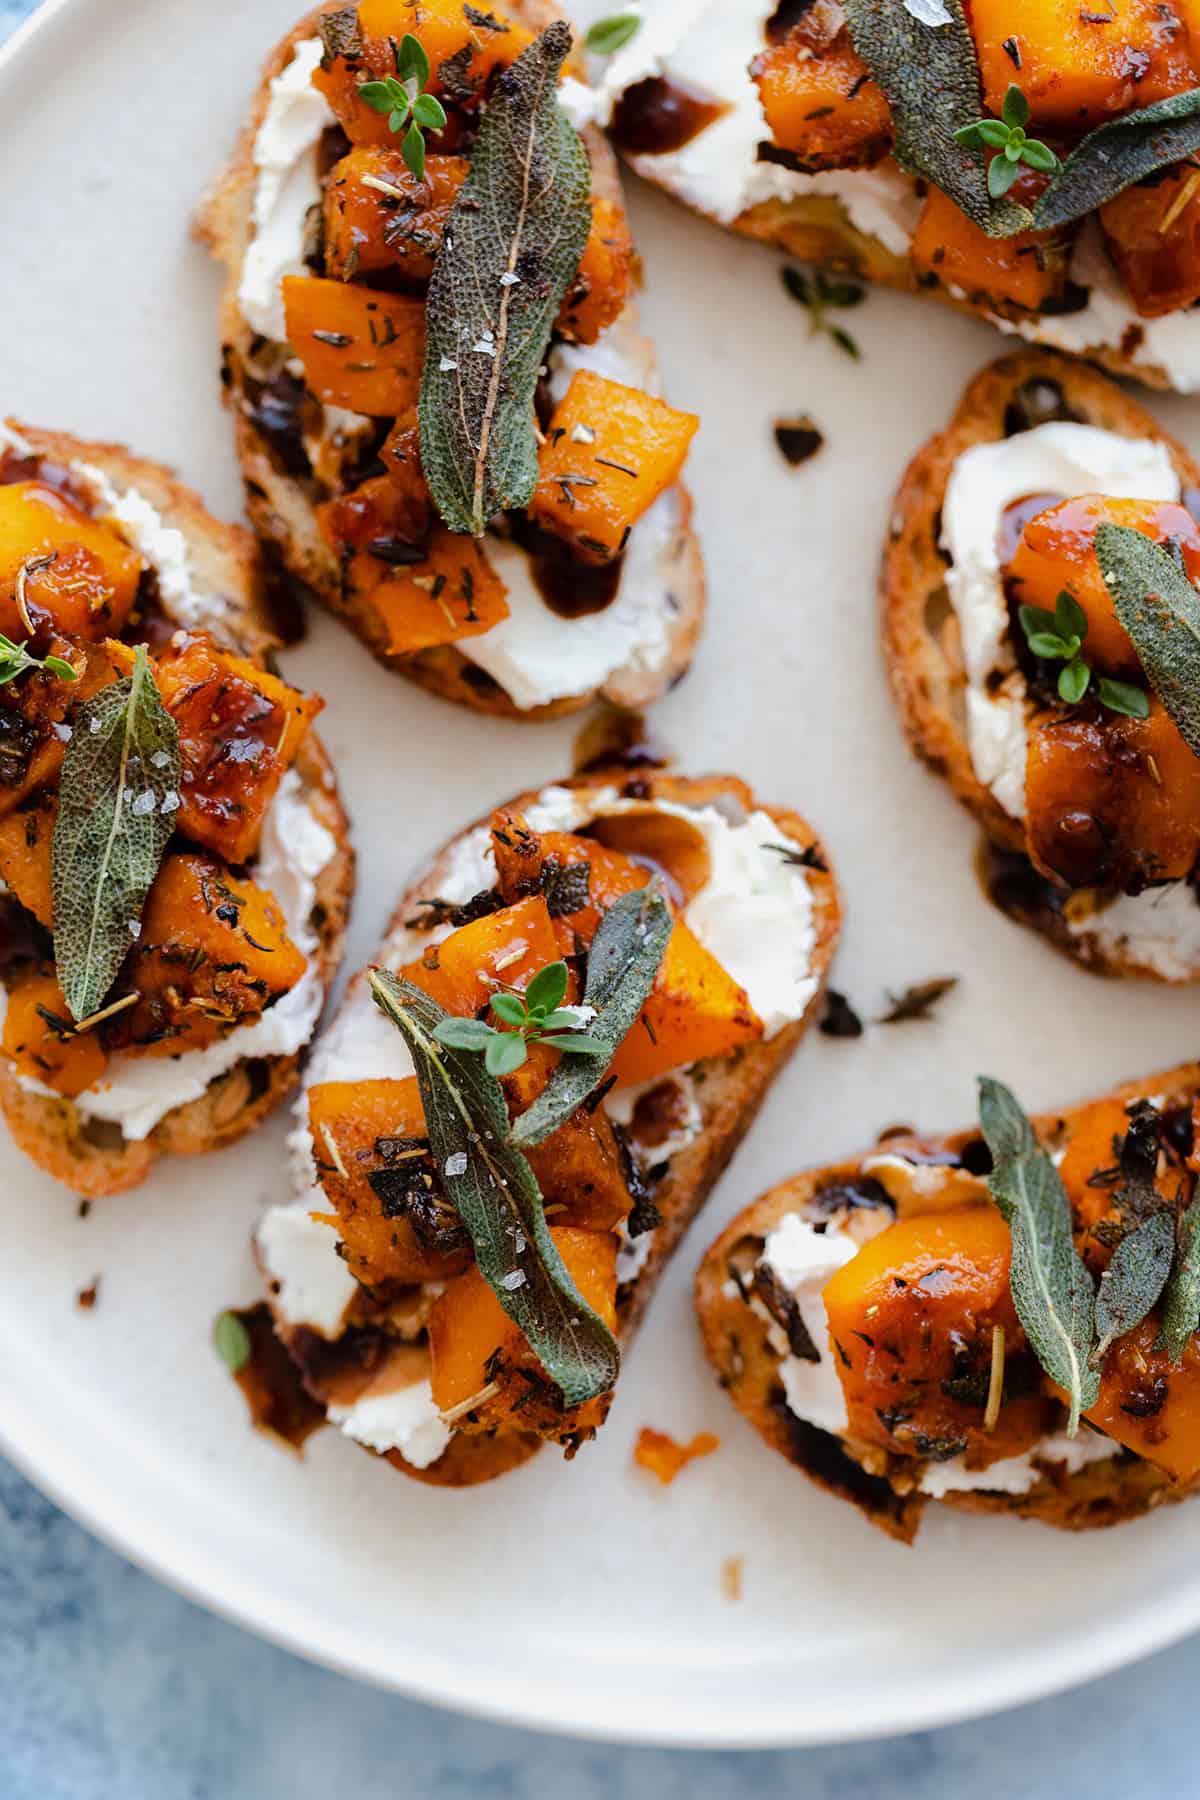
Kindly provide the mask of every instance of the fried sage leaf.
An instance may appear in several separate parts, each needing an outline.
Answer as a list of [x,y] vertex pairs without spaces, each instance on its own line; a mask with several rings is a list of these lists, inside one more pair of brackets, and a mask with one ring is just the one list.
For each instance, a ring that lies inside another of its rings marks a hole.
[[975,47],[961,0],[944,0],[947,22],[933,27],[901,0],[845,0],[844,8],[853,43],[889,103],[895,127],[895,156],[904,168],[933,182],[977,225],[993,236],[1004,236],[1028,227],[1032,214],[1009,200],[994,200],[989,193],[983,149],[958,142],[954,133],[978,121],[981,111],[980,75]]
[[1038,1142],[1028,1119],[1010,1089],[989,1077],[979,1078],[981,1124],[994,1164],[988,1187],[1012,1233],[1011,1291],[1016,1311],[1043,1370],[1068,1394],[1070,1436],[1077,1433],[1081,1414],[1096,1403],[1100,1374],[1088,1366],[1094,1340],[1095,1292],[1091,1276],[1074,1249],[1070,1203],[1054,1163]]
[[588,1038],[605,1047],[595,1055],[564,1057],[532,1106],[516,1120],[511,1135],[515,1145],[535,1148],[563,1125],[603,1080],[615,1051],[635,1023],[651,990],[674,925],[667,905],[653,883],[621,897],[602,917],[589,951],[584,1003],[597,1014],[588,1024]]
[[1099,1337],[1090,1359],[1092,1368],[1099,1369],[1112,1342],[1136,1328],[1160,1298],[1170,1273],[1175,1244],[1175,1213],[1168,1207],[1153,1214],[1121,1240],[1100,1279],[1095,1308],[1095,1326]]
[[1130,186],[1161,169],[1193,155],[1200,147],[1200,88],[1194,88],[1106,122],[1088,134],[1068,156],[1033,209],[1033,222],[1038,229],[1053,229],[1082,218]]
[[144,645],[139,647],[131,676],[101,690],[75,713],[63,763],[58,814],[52,841],[52,888],[55,954],[60,985],[72,1016],[77,1022],[93,1015],[101,1006],[123,962],[139,936],[142,911],[175,824],[180,776],[179,730],[161,700]]
[[434,1033],[449,1015],[418,988],[385,970],[374,970],[369,981],[376,1003],[405,1039],[414,1062],[430,1145],[445,1188],[471,1238],[479,1269],[505,1312],[520,1329],[570,1407],[608,1392],[616,1383],[621,1357],[613,1333],[581,1297],[547,1228],[542,1197],[529,1164],[508,1140],[508,1113],[501,1087],[476,1055],[435,1041]]
[[1172,1363],[1179,1364],[1190,1339],[1200,1327],[1200,1196],[1198,1196],[1179,1218],[1174,1265],[1165,1289],[1160,1330],[1156,1346],[1165,1351]]
[[1200,596],[1170,553],[1138,530],[1105,522],[1098,527],[1095,542],[1100,568],[1120,622],[1130,636],[1149,681],[1192,752],[1200,757]]
[[473,149],[469,173],[448,220],[437,256],[427,302],[427,346],[419,406],[422,467],[437,509],[449,529],[481,536],[495,512],[527,505],[536,484],[538,457],[533,398],[553,324],[568,285],[578,269],[591,227],[590,167],[584,146],[557,103],[557,81],[573,39],[562,21],[550,25],[498,80]]

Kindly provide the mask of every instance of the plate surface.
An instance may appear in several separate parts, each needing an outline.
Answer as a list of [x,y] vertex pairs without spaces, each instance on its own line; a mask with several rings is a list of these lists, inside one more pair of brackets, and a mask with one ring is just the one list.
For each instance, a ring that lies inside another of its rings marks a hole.
[[[714,1746],[808,1743],[911,1730],[1018,1703],[1119,1665],[1200,1624],[1200,1508],[1170,1510],[1121,1530],[1118,1555],[1036,1527],[931,1513],[916,1549],[897,1548],[769,1454],[718,1393],[700,1354],[688,1296],[699,1253],[737,1207],[794,1169],[853,1151],[898,1119],[947,1128],[971,1118],[976,1069],[1009,1079],[1033,1109],[1073,1100],[1196,1054],[1196,996],[1089,979],[988,908],[972,875],[973,828],[902,746],[877,655],[874,580],[890,495],[907,455],[946,417],[966,376],[1005,345],[987,328],[904,298],[876,294],[848,321],[864,349],[858,365],[808,330],[769,253],[735,241],[642,189],[631,197],[669,396],[705,417],[690,468],[711,573],[711,628],[692,677],[660,708],[655,725],[688,770],[737,769],[767,798],[800,808],[827,837],[848,897],[847,929],[834,981],[870,1016],[888,989],[947,972],[963,978],[933,1023],[874,1029],[855,1044],[810,1037],[675,1263],[632,1353],[607,1431],[569,1467],[547,1454],[495,1486],[459,1495],[410,1484],[327,1431],[296,1461],[253,1434],[208,1335],[218,1309],[257,1297],[247,1238],[258,1211],[283,1194],[282,1118],[231,1153],[169,1166],[141,1191],[78,1216],[74,1199],[0,1144],[0,1442],[26,1471],[83,1522],[177,1587],[309,1657],[418,1696],[507,1720],[616,1738]],[[240,492],[217,392],[216,273],[188,236],[188,214],[233,137],[260,59],[293,20],[293,0],[197,6],[186,0],[60,0],[0,58],[6,257],[0,411],[133,445],[177,465],[219,511],[237,513]],[[362,877],[349,959],[366,960],[404,878],[481,805],[569,768],[574,727],[513,727],[459,714],[383,673],[352,638],[321,617],[287,671],[329,697],[323,727],[355,819]],[[719,1432],[723,1448],[665,1491],[631,1468],[630,1447],[641,1425]],[[811,412],[827,441],[813,462],[789,472],[771,440],[774,416]],[[721,1598],[721,1563],[745,1556],[742,1602]],[[1196,409],[1168,400],[1156,410],[1187,437]],[[99,1305],[81,1313],[73,1299],[99,1273]]]

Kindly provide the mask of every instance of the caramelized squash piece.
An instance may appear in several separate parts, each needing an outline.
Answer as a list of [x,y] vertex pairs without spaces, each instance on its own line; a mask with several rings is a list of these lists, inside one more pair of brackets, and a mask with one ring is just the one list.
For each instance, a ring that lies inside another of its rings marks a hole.
[[535,896],[457,928],[439,944],[430,947],[420,959],[404,967],[400,975],[427,993],[452,1016],[471,1017],[481,1012],[493,995],[507,988],[523,991],[536,972],[559,959],[558,944],[544,898]]
[[77,1033],[57,979],[52,969],[24,973],[10,991],[0,1047],[21,1076],[38,1082],[71,1100],[98,1082],[103,1077],[108,1057],[94,1029]]
[[883,94],[855,50],[841,8],[824,0],[814,0],[783,39],[755,58],[751,67],[772,141],[795,158],[797,166],[807,172],[874,165],[890,150],[893,134],[890,109]]
[[1172,1365],[1156,1344],[1160,1321],[1156,1310],[1130,1333],[1118,1339],[1108,1351],[1102,1371],[1099,1400],[1085,1417],[1107,1434],[1180,1482],[1192,1479],[1200,1470],[1200,1343],[1194,1335],[1188,1342],[1179,1368]]
[[1142,317],[1154,318],[1190,307],[1200,296],[1200,171],[1189,163],[1168,171],[1152,183],[1133,185],[1100,208],[1099,215],[1110,255],[1132,304]]
[[52,838],[58,810],[57,794],[43,791],[24,806],[0,818],[0,878],[20,903],[47,929],[52,929],[53,917],[51,866]]
[[[1065,293],[1073,231],[1066,228],[1056,231],[1028,231],[1005,238],[993,238],[966,216],[940,189],[930,183],[909,254],[919,282],[965,293],[970,300],[994,307],[1009,307],[1022,311],[1043,311]],[[1046,184],[1048,176],[1025,168],[1010,192],[1014,201],[1032,207]]]
[[289,938],[282,912],[271,894],[205,855],[176,853],[165,857],[147,900],[135,946],[114,993],[138,992],[138,1003],[118,1013],[104,1029],[108,1047],[168,1056],[212,1043],[246,1020],[255,1018],[297,984],[306,969],[306,959]]
[[1030,133],[1058,131],[1074,139],[1116,114],[1143,107],[1197,85],[1198,78],[1187,33],[1176,10],[1163,0],[1114,0],[1093,8],[1074,0],[1039,0],[1038,4],[1014,8],[1008,0],[971,0],[970,20],[980,62],[985,113],[999,116],[1009,84],[1018,85],[1031,105]]
[[1030,730],[1026,764],[1027,840],[1030,857],[1041,872],[1069,888],[1096,887],[1134,890],[1145,883],[1187,876],[1200,856],[1200,764],[1157,699],[1151,697],[1149,718],[1140,720],[1090,708],[1040,715]]
[[[392,502],[402,541],[423,546],[428,534],[431,517],[431,499],[421,465],[419,416],[416,408],[411,408],[396,419],[380,452],[380,457],[395,492]],[[360,493],[372,483],[366,483],[355,492]]]
[[[455,1419],[456,1428],[463,1432],[488,1431],[506,1425],[569,1444],[593,1433],[607,1415],[611,1394],[565,1412],[558,1395],[518,1327],[509,1318],[475,1267],[450,1283],[433,1308],[429,1325],[433,1398],[443,1413],[450,1412],[487,1390],[495,1389],[478,1406]],[[615,1321],[617,1239],[610,1233],[551,1227],[551,1235],[582,1297],[612,1329]]]
[[53,487],[33,481],[0,485],[0,631],[19,644],[32,635],[21,615],[17,594],[20,581],[27,615],[40,639],[44,630],[92,642],[120,632],[129,618],[145,563],[112,526],[91,517]]
[[567,539],[585,561],[606,562],[623,550],[629,531],[660,495],[677,482],[699,421],[696,416],[676,410],[655,397],[584,369],[577,372],[552,418],[540,455],[538,484],[528,510],[529,519]]
[[509,616],[506,588],[478,541],[435,524],[421,557],[396,564],[370,591],[370,600],[387,635],[386,650],[389,655],[411,655],[427,648],[481,635]]
[[47,671],[31,671],[0,688],[0,819],[43,788],[57,784],[63,763],[66,741],[57,730],[73,706],[84,702],[117,679],[124,669],[115,666],[107,646],[54,640],[54,650],[79,671],[75,682],[63,680]]
[[592,202],[592,226],[579,268],[564,297],[556,323],[557,332],[570,341],[590,345],[622,314],[633,284],[636,255],[624,206],[614,201],[594,196]]
[[[1078,1248],[1095,1274],[1107,1267],[1112,1255],[1112,1237],[1106,1242],[1103,1228],[1104,1222],[1121,1223],[1121,1214],[1113,1199],[1119,1183],[1119,1161],[1122,1145],[1132,1121],[1124,1101],[1110,1097],[1089,1107],[1069,1138],[1059,1172],[1072,1207]],[[1182,1198],[1186,1202],[1193,1184],[1191,1174],[1160,1153],[1155,1183],[1158,1192],[1173,1203]]]
[[425,349],[424,302],[419,298],[378,292],[362,286],[314,277],[288,276],[282,282],[288,341],[304,366],[306,385],[321,401],[374,417],[392,418],[417,404]]
[[1085,494],[1048,508],[1027,520],[1005,577],[1012,600],[1054,611],[1059,592],[1067,590],[1089,618],[1083,656],[1098,671],[1146,686],[1146,680],[1132,642],[1119,622],[1095,553],[1095,534],[1100,523],[1107,522],[1137,529],[1160,543],[1177,542],[1192,580],[1200,578],[1200,527],[1183,505]]
[[972,1468],[1029,1450],[1046,1428],[1047,1402],[1040,1391],[1004,1399],[993,1430],[984,1430],[995,1327],[1003,1329],[1008,1383],[1025,1388],[1028,1375],[1040,1390],[1036,1366],[1012,1302],[1009,1284],[1011,1241],[1008,1228],[996,1207],[981,1204],[899,1220],[870,1240],[830,1280],[824,1291],[831,1343],[817,1347],[833,1358],[844,1391],[851,1437],[901,1455],[942,1458],[964,1452]]
[[411,1284],[443,1280],[466,1269],[473,1260],[468,1236],[446,1198],[431,1154],[416,1077],[406,1079],[319,1083],[309,1089],[308,1104],[316,1167],[322,1189],[334,1208],[346,1266],[368,1288],[388,1282]]
[[[317,519],[323,537],[342,565],[344,589],[348,595],[368,596],[396,572],[424,560],[430,527],[430,497],[420,474],[419,459],[407,482],[401,478],[405,471],[395,454],[405,440],[398,439],[399,420],[383,449],[386,464],[391,445],[396,473],[372,476],[351,491],[317,506]],[[412,429],[415,441],[414,413],[404,414],[405,429]]]
[[393,147],[365,146],[354,150],[333,168],[325,190],[325,263],[327,276],[347,282],[389,271],[417,285],[429,282],[444,227],[470,166],[465,157],[430,154],[426,159],[424,180],[420,182],[408,168],[393,137]]

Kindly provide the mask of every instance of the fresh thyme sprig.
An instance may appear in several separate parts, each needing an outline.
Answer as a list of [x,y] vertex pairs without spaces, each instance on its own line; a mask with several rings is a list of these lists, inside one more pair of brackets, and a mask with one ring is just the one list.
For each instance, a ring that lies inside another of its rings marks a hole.
[[508,1029],[502,1031],[479,1019],[447,1018],[433,1032],[438,1041],[454,1049],[483,1053],[487,1072],[497,1077],[514,1072],[527,1061],[529,1043],[542,1043],[570,1055],[609,1055],[610,1046],[585,1032],[593,1010],[562,1005],[568,986],[567,963],[560,961],[543,967],[530,981],[523,995],[511,990],[492,996],[490,1008]]
[[42,669],[63,680],[73,682],[78,679],[78,673],[69,662],[55,655],[40,659],[30,654],[25,643],[18,645],[0,632],[0,686],[9,683],[29,669]]
[[830,323],[826,316],[829,308],[851,308],[860,305],[865,297],[865,288],[853,282],[833,279],[816,269],[810,274],[794,266],[784,266],[781,276],[788,294],[809,311],[810,337],[825,332],[844,353],[856,360],[861,356],[859,345],[852,335],[839,325]]
[[1003,198],[1018,178],[1022,164],[1039,171],[1053,174],[1061,165],[1053,149],[1040,140],[1028,138],[1024,129],[1030,116],[1029,102],[1017,85],[1010,85],[1003,100],[1001,119],[986,118],[975,121],[955,131],[954,136],[958,142],[972,149],[987,147],[999,152],[989,164],[987,178],[988,191],[994,199]]
[[389,129],[394,133],[405,132],[400,148],[404,162],[418,180],[424,180],[426,149],[423,130],[441,130],[448,122],[440,101],[423,91],[431,77],[428,55],[416,37],[408,32],[397,45],[393,40],[396,75],[358,85],[358,95],[373,111],[388,115]]
[[588,30],[585,41],[588,49],[595,54],[605,56],[611,55],[633,39],[643,23],[642,15],[633,11],[627,11],[599,19]]
[[[1080,653],[1088,631],[1088,616],[1069,593],[1064,589],[1058,596],[1054,613],[1040,607],[1024,606],[1019,607],[1019,619],[1031,652],[1043,660],[1062,661],[1065,665],[1058,675],[1057,687],[1060,698],[1067,704],[1075,704],[1082,700],[1091,686],[1093,671]],[[1136,686],[1106,677],[1098,677],[1095,691],[1102,705],[1121,715],[1141,719],[1149,716],[1148,694]]]

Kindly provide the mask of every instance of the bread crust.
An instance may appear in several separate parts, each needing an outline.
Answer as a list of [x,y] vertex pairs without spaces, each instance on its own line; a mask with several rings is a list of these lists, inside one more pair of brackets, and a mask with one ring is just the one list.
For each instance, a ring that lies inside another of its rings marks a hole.
[[[862,1156],[796,1175],[760,1196],[735,1218],[706,1253],[696,1275],[695,1306],[705,1352],[724,1390],[769,1446],[793,1462],[819,1486],[854,1503],[874,1525],[901,1542],[912,1543],[930,1497],[893,1488],[888,1476],[912,1477],[913,1460],[870,1450],[870,1464],[887,1463],[887,1475],[868,1472],[838,1437],[799,1422],[787,1407],[765,1321],[744,1302],[728,1274],[734,1254],[759,1256],[765,1238],[786,1214],[813,1207],[822,1188],[862,1178]],[[974,1513],[1008,1513],[1066,1530],[1096,1529],[1136,1517],[1160,1505],[1179,1502],[1200,1489],[1200,1477],[1175,1484],[1156,1466],[1123,1452],[1071,1474],[1043,1475],[1031,1490],[1021,1496],[981,1490],[948,1493],[935,1503]],[[1200,1063],[1193,1062],[1114,1089],[1111,1097],[1129,1101],[1151,1092],[1171,1100],[1190,1098],[1200,1090]],[[979,1137],[978,1128],[919,1141],[923,1153],[956,1152]],[[1089,1104],[1037,1117],[1032,1121],[1039,1133],[1072,1128]],[[911,1139],[889,1136],[880,1147],[901,1155]]]
[[[979,821],[989,842],[1025,862],[1024,823],[1011,817],[975,775],[965,728],[965,671],[940,631],[947,563],[938,543],[946,487],[953,464],[970,446],[1006,437],[1005,417],[1023,390],[1045,382],[1061,391],[1065,415],[1123,436],[1163,444],[1185,489],[1200,484],[1200,464],[1148,411],[1096,369],[1050,350],[1028,350],[1005,356],[982,369],[969,384],[948,427],[929,440],[908,464],[891,510],[880,579],[881,629],[885,666],[900,719],[914,751]],[[1049,883],[1039,882],[1031,869],[1028,896],[1007,903],[996,893],[997,903],[1097,974],[1165,979],[1157,969],[1110,950],[1098,936],[1069,930]]]
[[[816,938],[813,965],[819,984],[803,1016],[768,1041],[698,1066],[695,1081],[703,1123],[697,1137],[675,1156],[652,1196],[661,1218],[649,1256],[636,1277],[617,1291],[618,1334],[623,1345],[629,1344],[668,1262],[749,1128],[770,1087],[819,1010],[840,927],[842,902],[822,845],[805,819],[789,809],[762,807],[786,835],[802,847],[812,846],[821,865],[806,869],[813,898]],[[545,1441],[526,1433],[500,1432],[491,1437],[456,1434],[444,1455],[429,1468],[417,1470],[394,1451],[387,1456],[396,1468],[429,1484],[459,1487],[486,1481],[532,1456]],[[758,804],[745,782],[729,776],[694,778],[638,771],[638,799],[675,801],[693,806],[736,803],[747,809]],[[444,846],[430,867],[410,886],[394,911],[380,954],[385,959],[421,899],[437,891],[459,841],[491,820],[491,808]],[[311,1334],[282,1320],[276,1310],[276,1328],[307,1375]],[[598,769],[561,784],[575,790],[623,785],[629,771]],[[519,813],[533,806],[541,790],[529,790],[506,804]],[[366,980],[364,971],[354,977],[342,1005],[351,1004]]]
[[[531,708],[519,708],[506,691],[454,645],[438,646],[401,658],[386,653],[386,639],[374,610],[357,597],[343,594],[340,565],[320,534],[313,501],[302,482],[280,470],[270,448],[241,403],[245,371],[255,337],[239,310],[237,294],[243,260],[252,236],[252,211],[255,186],[254,144],[268,106],[270,81],[287,67],[298,44],[314,35],[317,21],[329,6],[312,9],[266,58],[257,96],[230,160],[212,186],[196,217],[195,232],[225,269],[220,315],[227,402],[234,415],[235,446],[245,482],[247,514],[262,539],[275,548],[287,568],[318,600],[348,624],[384,666],[442,698],[494,717],[536,722],[575,714],[599,699],[634,709],[650,704],[678,683],[691,665],[704,624],[706,597],[704,566],[699,543],[691,527],[692,499],[680,483],[681,522],[662,575],[676,605],[671,624],[669,653],[662,668],[650,674],[629,667],[616,670],[600,687]],[[639,330],[636,306],[631,302],[605,337],[619,339],[621,349],[648,379],[656,368],[653,345]],[[603,135],[590,127],[583,134],[592,166],[594,193],[616,200],[622,197],[617,163]],[[513,0],[506,11],[534,31],[562,16],[547,0]]]
[[[297,1084],[304,1051],[292,1055],[245,1059],[211,1083],[203,1096],[168,1113],[144,1140],[128,1142],[111,1122],[88,1119],[74,1101],[26,1092],[9,1064],[0,1058],[0,1108],[16,1143],[38,1166],[88,1199],[115,1195],[141,1184],[162,1154],[201,1154],[231,1144],[257,1127]],[[39,454],[61,463],[85,462],[101,470],[116,486],[136,487],[187,540],[190,558],[203,587],[225,599],[231,620],[225,638],[236,650],[261,664],[280,640],[273,623],[257,545],[249,530],[214,518],[197,492],[183,484],[172,471],[114,444],[88,441],[8,420],[12,429]],[[355,859],[332,765],[319,737],[310,732],[294,762],[313,815],[334,837],[338,850],[316,880],[317,967],[327,995],[338,967],[354,888]]]

